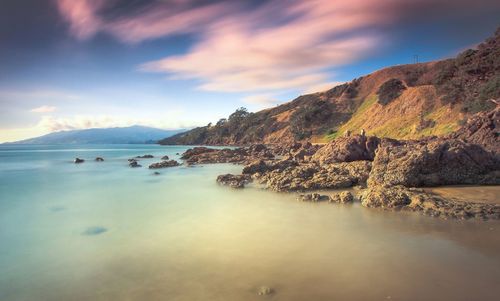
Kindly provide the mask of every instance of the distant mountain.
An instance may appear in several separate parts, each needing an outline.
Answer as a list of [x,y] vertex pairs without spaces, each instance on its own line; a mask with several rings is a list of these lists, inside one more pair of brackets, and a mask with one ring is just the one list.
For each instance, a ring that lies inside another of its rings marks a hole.
[[159,144],[174,144],[241,145],[255,143],[282,143],[298,141],[325,142],[348,133],[359,133],[363,128],[370,135],[402,139],[410,139],[436,135],[441,136],[446,135],[460,128],[467,118],[478,112],[491,110],[500,97],[500,28],[495,34],[477,47],[463,52],[453,59],[417,64],[400,65],[386,68],[325,91],[301,96],[292,101],[273,108],[251,113],[242,108],[213,125],[201,127],[161,140]]
[[131,144],[152,143],[156,143],[158,140],[166,138],[187,130],[183,129],[173,130],[166,130],[142,126],[132,126],[130,127],[102,128],[96,128],[79,130],[63,131],[52,133],[38,137],[10,143],[15,144]]

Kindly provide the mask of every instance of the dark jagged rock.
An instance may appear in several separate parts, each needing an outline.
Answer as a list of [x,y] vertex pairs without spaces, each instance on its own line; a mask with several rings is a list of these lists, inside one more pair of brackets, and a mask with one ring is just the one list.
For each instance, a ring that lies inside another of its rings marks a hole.
[[351,192],[347,191],[343,191],[343,192],[333,194],[332,196],[331,194],[329,201],[333,203],[339,203],[344,204],[353,203],[354,201],[354,196]]
[[139,156],[134,157],[136,158],[141,159],[147,159],[154,158],[154,156],[149,154],[145,155]]
[[129,158],[129,167],[135,168],[139,167],[143,167],[135,160],[132,160],[132,162]]
[[370,186],[388,186],[402,185],[408,187],[417,187],[462,184],[500,184],[500,164],[498,158],[478,145],[466,143],[459,140],[441,139],[425,139],[418,141],[407,141],[403,142],[385,141],[378,148],[368,182]]
[[180,163],[174,160],[167,160],[163,161],[151,164],[150,166],[149,164],[149,169],[155,169],[171,167],[179,166],[180,164]]
[[165,155],[166,156],[161,157],[161,160],[169,160],[169,156]]
[[248,175],[243,175],[223,174],[225,175],[220,175],[218,176],[216,181],[220,184],[229,186],[233,188],[242,188],[251,181],[251,177]]
[[448,136],[449,138],[456,139],[461,139],[467,142],[483,146],[486,150],[491,151],[497,154],[500,154],[500,105],[497,105],[496,108],[491,111],[476,114],[471,118],[457,131]]
[[403,187],[405,186],[400,186],[386,187],[378,186],[367,189],[361,196],[361,202],[364,207],[381,208],[387,210],[402,210],[419,212],[428,215],[437,217],[465,219],[471,218],[490,219],[500,219],[500,205],[484,203],[474,202],[450,201],[438,196],[427,193],[420,189]]
[[329,196],[325,195],[322,195],[318,193],[311,193],[307,194],[300,194],[297,199],[300,201],[307,202],[316,202],[327,201],[330,199]]
[[83,163],[86,161],[84,159],[76,158],[74,159],[74,163],[79,164],[79,163]]
[[95,161],[99,162],[103,162],[105,160],[101,157],[97,157],[96,156]]
[[375,156],[375,152],[380,142],[379,138],[371,136],[367,137],[366,136],[356,135],[358,136],[344,137],[340,137],[330,142],[321,148],[312,156],[311,160],[323,164],[342,162],[348,162],[364,160],[373,161]]
[[161,173],[156,171],[152,174],[155,175],[160,175]]

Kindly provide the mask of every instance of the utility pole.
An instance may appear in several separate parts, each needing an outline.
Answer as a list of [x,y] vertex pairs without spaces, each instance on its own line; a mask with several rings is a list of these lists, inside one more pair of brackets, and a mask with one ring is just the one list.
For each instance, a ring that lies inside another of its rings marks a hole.
[[414,63],[417,64],[419,63],[419,56],[420,55],[416,54],[414,56]]

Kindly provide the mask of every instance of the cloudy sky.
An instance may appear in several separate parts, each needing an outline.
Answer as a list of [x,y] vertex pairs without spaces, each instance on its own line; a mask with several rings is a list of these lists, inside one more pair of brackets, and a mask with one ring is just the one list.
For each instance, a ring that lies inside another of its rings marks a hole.
[[238,0],[1,0],[0,7],[0,142],[16,140],[59,130],[139,124],[165,128],[189,127],[215,121],[242,106],[254,111],[290,100],[301,94],[322,90],[390,65],[411,63],[416,53],[422,62],[450,57],[463,50],[472,47],[492,34],[499,25],[500,1],[494,0]]

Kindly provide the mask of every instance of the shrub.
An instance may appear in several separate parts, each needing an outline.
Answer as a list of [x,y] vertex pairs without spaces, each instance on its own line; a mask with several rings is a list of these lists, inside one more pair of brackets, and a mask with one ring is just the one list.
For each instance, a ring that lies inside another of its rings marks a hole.
[[380,87],[377,93],[378,97],[378,102],[383,105],[386,105],[401,95],[402,91],[404,91],[406,88],[400,79],[390,79],[380,86]]

